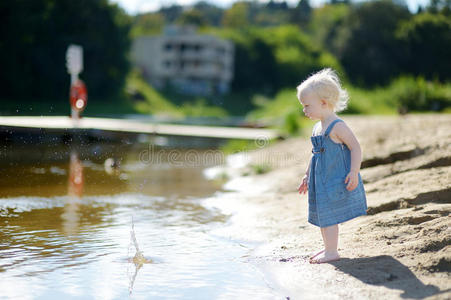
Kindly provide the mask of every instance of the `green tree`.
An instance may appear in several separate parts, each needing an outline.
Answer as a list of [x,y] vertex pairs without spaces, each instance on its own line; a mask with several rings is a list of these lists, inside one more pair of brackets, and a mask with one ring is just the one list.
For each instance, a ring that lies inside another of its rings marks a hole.
[[451,19],[441,14],[435,14],[425,13],[417,15],[411,20],[404,23],[400,26],[398,33],[399,38],[405,43],[406,49],[406,56],[404,69],[415,75],[423,75],[428,79],[433,79],[437,78],[443,81],[451,79],[451,58],[450,54],[451,44]]
[[202,12],[203,15],[209,25],[215,26],[219,26],[221,25],[221,21],[224,11],[224,10],[216,6],[204,1],[199,1],[192,7],[198,11]]
[[277,88],[292,87],[297,85],[306,77],[313,72],[325,67],[331,67],[344,74],[342,68],[336,59],[329,53],[313,42],[299,27],[292,25],[286,25],[264,30],[265,41],[270,45],[276,59],[277,67]]
[[232,83],[232,90],[237,91],[242,91],[267,93],[275,91],[277,79],[277,69],[276,60],[272,51],[268,44],[260,37],[247,33],[246,39],[234,40],[235,45],[234,70],[234,77]]
[[130,45],[129,37],[130,19],[117,5],[111,5],[105,0],[81,0],[77,1],[65,0],[37,0],[33,1],[19,0],[17,1],[0,1],[0,14],[2,18],[0,50],[0,83],[2,91],[1,98],[12,99],[67,99],[70,80],[66,70],[65,55],[68,45],[72,43],[81,45],[84,49],[84,70],[81,76],[87,84],[90,97],[106,99],[121,92],[129,66],[126,56]]
[[135,17],[133,23],[131,31],[131,36],[134,37],[145,35],[155,35],[161,33],[165,24],[165,18],[163,14],[159,13],[148,13],[140,15]]
[[171,23],[175,22],[180,16],[183,12],[183,6],[175,4],[172,5],[167,7],[162,7],[158,12],[163,15],[164,15],[166,22]]
[[337,51],[337,55],[352,82],[363,85],[368,85],[385,84],[401,73],[402,69],[403,54],[401,42],[397,38],[395,33],[399,22],[410,19],[410,14],[407,8],[396,4],[389,0],[380,1],[368,2],[354,6],[344,25],[343,25],[348,34],[345,40],[341,42],[342,48]]
[[234,75],[232,86],[234,92],[250,92],[268,95],[272,95],[281,88],[286,87],[292,88],[311,73],[325,67],[331,67],[336,69],[342,74],[344,73],[338,61],[331,55],[313,43],[309,37],[296,26],[292,25],[264,28],[249,28],[245,30],[230,30],[215,32],[223,37],[229,39],[235,44]]
[[313,9],[312,8],[310,4],[309,0],[300,0],[295,8],[292,12],[292,22],[301,26],[306,26],[310,21]]
[[315,43],[329,51],[336,56],[340,56],[340,51],[344,48],[344,44],[349,37],[350,28],[344,25],[349,18],[351,8],[350,4],[338,3],[333,5],[329,4],[317,8],[313,11],[311,20],[308,27],[309,34]]
[[430,0],[430,2],[426,9],[427,9],[428,12],[436,14],[437,13],[442,13],[443,15],[450,16],[451,14],[451,0]]
[[250,13],[251,23],[257,26],[262,26],[266,27],[273,26],[277,26],[288,23],[290,20],[290,14],[291,12],[286,2],[278,2],[270,1],[266,4],[253,3],[250,7]]
[[249,6],[250,4],[246,2],[237,2],[232,5],[232,7],[225,11],[222,21],[222,23],[224,27],[236,28],[243,28],[249,25]]
[[180,24],[181,25],[195,25],[201,27],[207,25],[207,20],[202,12],[194,8],[187,11],[184,11],[177,20],[176,23]]

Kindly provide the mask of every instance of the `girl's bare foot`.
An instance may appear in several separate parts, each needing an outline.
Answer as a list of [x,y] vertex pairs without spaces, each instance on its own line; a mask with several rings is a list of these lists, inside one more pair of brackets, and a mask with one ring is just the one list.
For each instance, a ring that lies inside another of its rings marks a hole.
[[315,264],[325,263],[328,262],[335,261],[340,259],[338,252],[331,252],[331,253],[324,251],[312,259],[311,258],[310,263]]
[[321,250],[310,256],[309,260],[311,261],[313,259],[324,252],[326,250],[324,249]]

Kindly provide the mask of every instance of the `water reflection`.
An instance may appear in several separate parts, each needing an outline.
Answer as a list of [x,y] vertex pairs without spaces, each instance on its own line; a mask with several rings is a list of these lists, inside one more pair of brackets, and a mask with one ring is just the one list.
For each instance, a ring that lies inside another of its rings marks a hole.
[[[267,286],[261,273],[238,259],[249,250],[222,237],[213,236],[210,231],[226,223],[229,217],[202,204],[202,197],[208,196],[219,189],[219,184],[209,181],[203,177],[202,166],[171,165],[167,160],[152,164],[143,164],[139,159],[139,150],[108,152],[91,146],[87,148],[66,149],[57,153],[67,153],[65,162],[41,160],[10,163],[0,159],[3,175],[0,179],[0,288],[5,299],[38,299],[83,298],[122,299],[131,296],[136,299],[187,298],[220,298],[225,295],[235,298],[243,295],[260,299],[275,298],[272,289]],[[85,154],[93,149],[104,154],[101,159]],[[20,149],[21,154],[27,156],[25,149]],[[36,155],[37,149],[27,149]],[[128,251],[130,243],[134,248]],[[134,223],[129,222],[133,215]]]
[[61,216],[62,220],[62,228],[63,232],[67,235],[72,235],[76,233],[78,229],[79,225],[79,212],[80,200],[83,194],[84,177],[83,176],[83,166],[79,158],[76,150],[72,150],[70,157],[69,167],[68,186],[68,193],[67,202],[64,207],[64,211]]
[[[203,169],[210,165],[184,163],[181,159],[185,157],[184,153],[190,153],[194,150],[172,150],[166,153],[178,153],[179,160],[173,161],[170,156],[161,154],[162,152],[155,151],[158,159],[146,161],[140,159],[140,153],[148,147],[138,146],[130,147],[91,144],[93,145],[74,145],[70,147],[63,145],[54,145],[51,149],[46,145],[37,145],[32,148],[15,146],[6,148],[0,154],[0,166],[2,173],[0,180],[0,198],[24,196],[31,196],[50,197],[67,195],[68,191],[67,186],[71,163],[74,151],[83,169],[83,195],[87,196],[98,195],[112,195],[125,192],[140,193],[153,196],[178,197],[190,196],[201,197],[211,194],[221,188],[221,183],[210,182],[203,176]],[[205,151],[199,150],[197,155],[201,157],[210,155]]]

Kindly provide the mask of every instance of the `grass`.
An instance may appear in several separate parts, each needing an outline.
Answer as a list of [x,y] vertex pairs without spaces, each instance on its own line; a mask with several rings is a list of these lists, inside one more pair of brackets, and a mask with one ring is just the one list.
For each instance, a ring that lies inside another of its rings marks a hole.
[[251,167],[255,174],[264,174],[270,171],[271,171],[271,166],[270,166],[267,164],[253,164],[249,167]]

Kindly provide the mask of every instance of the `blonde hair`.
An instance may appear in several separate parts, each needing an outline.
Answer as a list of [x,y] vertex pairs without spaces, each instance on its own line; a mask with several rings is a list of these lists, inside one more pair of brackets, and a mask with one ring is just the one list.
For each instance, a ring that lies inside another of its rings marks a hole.
[[339,112],[345,110],[347,106],[349,100],[349,96],[346,90],[342,88],[338,76],[335,71],[330,68],[326,68],[314,74],[309,77],[299,85],[297,87],[297,95],[298,99],[307,92],[314,92],[321,99],[323,99],[329,103],[329,105],[333,107],[334,112]]

